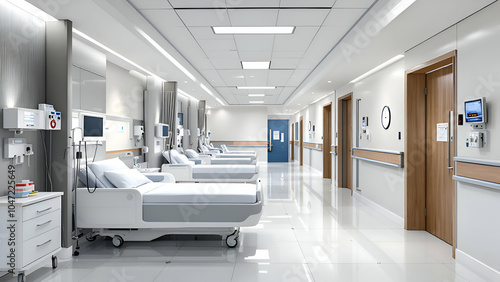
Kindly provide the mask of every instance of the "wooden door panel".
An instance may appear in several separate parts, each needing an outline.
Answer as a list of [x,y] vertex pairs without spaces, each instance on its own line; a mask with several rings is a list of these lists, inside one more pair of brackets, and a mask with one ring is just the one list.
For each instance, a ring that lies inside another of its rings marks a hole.
[[426,209],[427,213],[426,222],[426,230],[445,241],[452,244],[453,232],[453,189],[452,180],[453,170],[448,169],[448,146],[450,146],[450,156],[454,155],[454,144],[446,142],[437,142],[437,123],[449,123],[449,111],[453,110],[454,100],[454,90],[453,71],[452,66],[449,66],[430,73],[426,75],[427,92],[426,103]]
[[351,150],[353,146],[352,143],[352,99],[348,99],[346,102],[346,122],[347,128],[346,132],[347,136],[346,148],[347,170],[346,168],[347,174],[347,188],[351,189],[352,190],[353,189],[352,182],[352,165]]

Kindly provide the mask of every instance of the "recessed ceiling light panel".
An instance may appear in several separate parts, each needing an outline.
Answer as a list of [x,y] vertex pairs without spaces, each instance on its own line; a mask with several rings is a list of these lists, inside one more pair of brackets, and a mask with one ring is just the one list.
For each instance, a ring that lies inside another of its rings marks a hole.
[[241,62],[243,70],[244,69],[269,69],[270,67],[270,61],[255,61],[251,62],[247,61],[243,61]]
[[212,29],[215,34],[293,34],[294,30],[295,30],[295,26],[260,26],[254,27],[250,26],[238,27],[219,27],[213,26]]
[[264,94],[248,94],[249,97],[263,97],[266,95]]
[[262,104],[265,102],[263,101],[249,101],[250,104]]
[[236,88],[240,90],[271,90],[276,89],[276,86],[237,86]]

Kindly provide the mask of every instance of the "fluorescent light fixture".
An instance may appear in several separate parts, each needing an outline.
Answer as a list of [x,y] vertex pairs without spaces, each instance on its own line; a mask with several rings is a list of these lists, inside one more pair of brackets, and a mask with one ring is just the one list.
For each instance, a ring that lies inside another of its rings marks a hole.
[[26,1],[22,0],[7,0],[9,3],[32,15],[41,20],[46,22],[49,21],[58,21],[57,19]]
[[329,95],[325,95],[323,96],[320,98],[319,98],[311,103],[312,104],[313,104],[327,97]]
[[250,104],[262,104],[265,102],[263,101],[249,101]]
[[237,86],[236,88],[239,90],[271,90],[276,89],[276,86]]
[[185,97],[185,98],[192,99],[197,101],[199,100],[190,95],[180,89],[177,89],[178,94]]
[[244,69],[269,69],[270,67],[270,61],[261,61],[255,62],[243,61],[241,62],[243,70]]
[[404,58],[404,55],[398,55],[394,57],[385,62],[369,71],[351,81],[350,83],[355,83],[368,76],[390,65]]
[[258,26],[254,27],[250,26],[240,27],[220,27],[212,26],[212,29],[215,34],[293,34],[294,30],[295,30],[295,26]]
[[263,97],[266,95],[264,94],[248,94],[249,97]]

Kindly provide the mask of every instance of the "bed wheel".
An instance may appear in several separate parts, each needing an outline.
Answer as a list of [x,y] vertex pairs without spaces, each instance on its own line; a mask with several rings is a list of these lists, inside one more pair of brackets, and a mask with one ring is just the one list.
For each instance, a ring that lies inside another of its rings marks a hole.
[[58,260],[57,256],[53,255],[52,258],[52,268],[55,269],[57,268],[58,264]]
[[98,235],[94,235],[93,233],[87,233],[85,237],[87,241],[91,242],[96,240],[97,236]]
[[231,248],[235,248],[238,244],[239,233],[238,230],[234,230],[236,231],[232,233],[232,234],[226,237],[226,243],[227,247]]
[[124,242],[123,238],[121,236],[117,235],[116,235],[112,238],[112,242],[113,246],[118,248],[122,246]]

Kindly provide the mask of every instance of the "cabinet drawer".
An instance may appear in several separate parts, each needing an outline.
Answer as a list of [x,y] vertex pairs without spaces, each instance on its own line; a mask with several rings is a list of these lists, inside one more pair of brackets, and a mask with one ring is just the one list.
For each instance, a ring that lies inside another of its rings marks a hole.
[[61,208],[61,199],[62,198],[59,197],[55,198],[40,202],[30,205],[23,207],[23,221],[26,221],[35,217],[50,213],[51,212],[57,210]]
[[23,247],[23,267],[37,260],[53,251],[57,250],[61,245],[61,228],[59,227],[31,239],[24,242]]
[[61,215],[59,211],[54,211],[47,214],[41,215],[43,216],[36,217],[24,222],[23,227],[23,242],[48,231],[57,227],[60,227],[61,221]]

